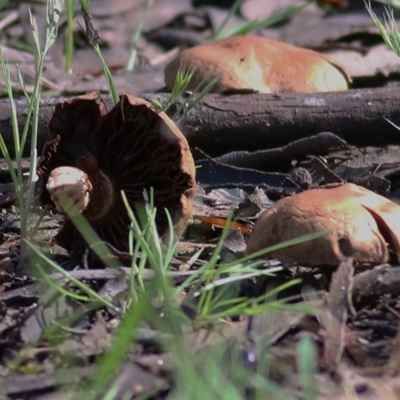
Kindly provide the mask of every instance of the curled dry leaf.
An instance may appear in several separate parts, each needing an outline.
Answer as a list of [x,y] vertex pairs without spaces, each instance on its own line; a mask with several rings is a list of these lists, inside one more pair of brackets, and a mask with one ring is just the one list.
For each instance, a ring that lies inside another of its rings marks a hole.
[[173,87],[176,75],[181,67],[195,71],[187,90],[193,90],[203,82],[209,82],[217,76],[222,75],[212,91],[219,93],[237,90],[250,90],[263,93],[288,92],[320,92],[346,90],[350,79],[342,68],[322,54],[270,39],[256,36],[238,36],[198,46],[184,50],[166,66],[164,73],[166,86],[170,91]]
[[365,263],[380,263],[387,262],[389,258],[388,246],[399,256],[400,248],[400,206],[382,196],[354,184],[331,184],[321,188],[307,191],[278,201],[260,216],[248,241],[247,255],[273,245],[308,234],[328,230],[328,234],[319,238],[269,253],[267,257],[274,257],[286,262],[296,262],[313,266],[324,265],[336,265],[352,256],[356,262]]
[[[124,251],[128,250],[128,231],[130,223],[120,192],[124,191],[133,210],[138,203],[143,202],[144,189],[150,194],[150,188],[154,189],[154,203],[157,208],[156,224],[161,235],[168,232],[168,222],[164,209],[168,210],[174,221],[175,233],[179,235],[183,232],[191,215],[193,199],[196,187],[194,162],[187,141],[174,123],[163,113],[158,111],[149,103],[142,99],[127,95],[122,96],[120,101],[110,112],[98,93],[92,93],[58,104],[49,125],[51,137],[44,149],[38,168],[41,191],[41,204],[52,204],[62,211],[66,199],[72,201],[88,220],[101,239],[113,245],[117,250]],[[83,240],[72,223],[68,218],[56,238],[58,244],[80,256],[85,247]]]

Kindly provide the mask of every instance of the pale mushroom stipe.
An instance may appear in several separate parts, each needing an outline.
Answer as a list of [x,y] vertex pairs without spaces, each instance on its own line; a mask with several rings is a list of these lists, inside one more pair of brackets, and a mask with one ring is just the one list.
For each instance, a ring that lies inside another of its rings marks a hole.
[[58,211],[63,212],[67,211],[64,208],[66,203],[70,203],[76,207],[76,211],[80,213],[86,209],[90,201],[90,195],[93,187],[86,173],[77,168],[71,167],[58,167],[52,171],[47,181],[46,188],[50,195],[51,199],[54,203]]

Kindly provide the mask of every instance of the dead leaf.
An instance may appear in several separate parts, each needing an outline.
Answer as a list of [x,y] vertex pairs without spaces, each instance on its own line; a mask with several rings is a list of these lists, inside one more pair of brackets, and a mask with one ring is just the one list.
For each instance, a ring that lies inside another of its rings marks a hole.
[[[224,228],[227,224],[227,220],[228,219],[224,218],[209,216],[199,216],[201,215],[195,217],[200,221],[200,222],[208,224],[212,226],[213,227],[218,226],[216,227]],[[237,229],[241,231],[243,233],[249,233],[252,231],[252,227],[250,224],[238,221],[231,221],[228,226],[232,229]]]
[[351,77],[355,78],[358,77],[367,77],[381,75],[387,77],[394,72],[398,74],[400,67],[400,60],[398,56],[384,44],[379,44],[379,45],[372,47],[367,54],[362,54],[358,51],[349,49],[345,50],[336,50],[329,52],[330,59],[334,60],[344,67]]
[[324,344],[324,361],[331,370],[335,370],[341,360],[345,345],[346,324],[349,312],[353,307],[351,302],[352,286],[352,282],[354,271],[352,260],[349,259],[341,264],[333,275],[326,303],[328,311],[324,320],[325,329]]

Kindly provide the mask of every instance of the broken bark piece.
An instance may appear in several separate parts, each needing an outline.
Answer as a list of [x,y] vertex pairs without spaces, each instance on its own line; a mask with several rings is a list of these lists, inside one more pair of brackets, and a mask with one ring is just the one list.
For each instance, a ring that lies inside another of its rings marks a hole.
[[219,93],[234,91],[251,91],[263,93],[292,92],[322,92],[346,90],[351,80],[342,68],[322,54],[267,38],[249,35],[251,36],[237,36],[183,50],[180,54],[167,65],[164,72],[165,82],[168,89],[172,90],[178,71],[182,68],[195,71],[187,89],[192,91],[202,83],[208,83],[220,75],[219,79],[212,92]]
[[350,183],[344,184],[334,184],[311,190],[279,200],[260,216],[248,241],[247,255],[273,245],[309,234],[322,231],[328,231],[327,235],[322,237],[275,251],[268,254],[268,258],[277,258],[285,262],[296,262],[313,266],[326,265],[337,266],[349,257],[353,257],[354,261],[361,263],[382,263],[388,261],[389,257],[388,245],[398,256],[400,252],[400,228],[396,225],[400,219],[400,206],[385,198],[366,189]]
[[[174,222],[175,233],[178,237],[185,229],[192,212],[192,204],[196,186],[194,162],[187,141],[174,123],[163,113],[155,109],[149,102],[133,96],[123,95],[117,105],[109,112],[98,93],[93,93],[68,101],[64,101],[57,106],[49,126],[51,137],[44,149],[38,168],[40,180],[42,204],[56,205],[59,210],[64,211],[62,202],[66,199],[72,201],[87,219],[100,238],[120,251],[128,251],[128,236],[130,221],[121,197],[121,191],[124,191],[133,210],[143,201],[144,190],[149,194],[152,187],[154,196],[154,205],[158,209],[156,221],[160,235],[168,234],[168,219],[164,210],[168,210]],[[66,219],[65,223],[56,238],[57,243],[80,257],[86,247],[80,235],[70,220]]]

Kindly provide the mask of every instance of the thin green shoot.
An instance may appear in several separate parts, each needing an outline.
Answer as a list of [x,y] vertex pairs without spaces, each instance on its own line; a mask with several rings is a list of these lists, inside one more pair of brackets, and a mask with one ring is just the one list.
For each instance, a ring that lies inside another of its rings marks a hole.
[[67,21],[65,41],[65,71],[71,74],[72,70],[73,57],[74,49],[74,34],[73,30],[74,26],[74,8],[75,0],[66,0]]
[[93,397],[89,395],[89,399],[99,399],[99,393],[104,393],[107,389],[128,353],[134,342],[135,331],[139,326],[143,320],[144,314],[151,306],[150,302],[145,293],[140,293],[136,301],[133,298],[130,304],[118,327],[114,333],[110,349],[100,357],[96,374],[89,384],[89,387],[94,394]]
[[218,40],[218,39],[222,38],[222,33],[224,29],[229,21],[237,12],[244,1],[245,0],[235,0],[235,1],[229,10],[225,18],[221,24],[218,28],[213,34],[210,38],[210,41]]
[[274,300],[276,295],[298,284],[302,281],[298,279],[294,279],[279,286],[272,291],[257,297],[252,298],[242,297],[244,298],[234,297],[226,297],[224,292],[217,293],[211,301],[207,315],[204,313],[195,318],[193,325],[197,327],[206,326],[216,321],[233,317],[240,315],[256,315],[263,312],[268,311],[280,312],[286,310],[296,311],[311,315],[316,315],[317,311],[314,307],[301,304],[290,304],[291,301],[297,301],[302,299],[301,295],[290,296],[280,300]]
[[[368,11],[379,31],[381,36],[386,44],[396,55],[400,57],[400,30],[394,17],[393,10],[387,7],[385,9],[384,24],[380,21],[376,14],[372,10],[370,1],[365,0],[365,5]],[[383,3],[389,4],[396,8],[400,8],[400,0],[394,0],[392,1],[380,1]],[[384,119],[397,129],[400,130],[400,127],[391,121],[384,117]],[[400,252],[397,252],[397,258],[400,263]]]
[[0,10],[2,9],[8,4],[9,0],[0,0]]
[[304,3],[300,5],[291,5],[277,9],[277,10],[267,17],[260,20],[258,19],[243,23],[228,29],[225,29],[227,23],[237,11],[237,10],[243,2],[243,0],[236,0],[220,27],[212,34],[208,41],[214,41],[233,36],[244,35],[257,30],[274,26],[290,18],[308,5],[313,2],[309,0],[304,1]]
[[154,206],[154,196],[152,188],[150,194],[144,193],[144,203],[136,205],[137,216],[131,212],[132,226],[134,230],[134,238],[140,246],[141,257],[146,260],[146,265],[155,271],[155,276],[152,282],[153,298],[157,298],[162,299],[163,308],[172,314],[168,321],[163,321],[163,324],[167,323],[166,328],[176,335],[181,334],[181,322],[183,318],[181,311],[176,308],[176,295],[171,278],[167,273],[172,261],[178,242],[175,233],[172,219],[168,211],[164,210],[166,214],[168,225],[167,234],[163,236],[163,240],[159,237],[156,221],[156,209]]
[[370,1],[365,1],[365,5],[367,10],[374,22],[387,46],[400,57],[400,32],[393,14],[393,10],[385,6],[384,23],[381,22],[377,16],[372,10]]
[[305,2],[304,4],[297,6],[291,5],[277,10],[269,16],[263,19],[250,21],[246,23],[237,26],[231,29],[222,32],[221,38],[234,36],[245,35],[252,32],[265,28],[272,27],[289,19],[293,17],[297,13],[307,6],[311,2]]
[[128,71],[132,71],[134,67],[138,49],[138,42],[142,33],[145,22],[147,19],[151,8],[153,3],[153,0],[146,0],[146,7],[143,15],[138,24],[137,28],[135,29],[132,41],[132,46],[128,59],[126,67],[127,72]]
[[[29,241],[25,240],[25,242],[30,249],[41,260],[47,265],[55,270],[64,276],[67,280],[73,284],[83,292],[86,293],[90,300],[91,301],[97,301],[99,304],[114,310],[114,311],[119,312],[119,309],[110,302],[105,299],[87,285],[82,282],[78,279],[71,275],[71,274],[48,257]],[[72,298],[76,298],[73,293],[64,290],[62,286],[53,281],[50,287],[54,287],[58,291]],[[89,301],[84,296],[80,296],[80,300]],[[45,271],[40,267],[39,270],[45,275],[46,275]],[[49,282],[48,278],[46,281]]]
[[[203,274],[207,269],[208,267],[207,263],[202,266],[196,270],[194,270],[192,274],[187,278],[179,285],[175,288],[176,293],[176,297],[177,295],[191,286],[197,281],[198,281]],[[203,249],[201,249],[194,254],[189,261],[190,264],[194,264],[194,263],[200,256],[203,251]]]
[[99,258],[104,264],[111,268],[115,268],[119,266],[119,264],[117,260],[109,256],[110,252],[106,244],[102,241],[84,216],[77,210],[76,206],[71,199],[67,198],[60,198],[59,200],[62,207],[68,217],[72,222],[79,232],[83,238],[89,245],[91,249]]
[[[215,281],[215,277],[220,275],[217,269],[218,261],[219,261],[221,252],[225,241],[229,233],[229,227],[233,217],[233,207],[227,218],[225,229],[223,231],[219,241],[208,263],[208,268],[206,272],[202,278],[205,286],[209,285]],[[211,285],[208,290],[203,290],[201,293],[198,305],[198,309],[200,316],[208,315],[211,309],[210,307],[214,294],[215,286]]]
[[[131,302],[114,336],[111,348],[102,358],[99,364],[99,370],[96,376],[92,381],[90,386],[98,398],[99,394],[104,392],[111,383],[114,374],[125,358],[134,341],[134,331],[145,318],[151,318],[149,310],[153,309],[152,303],[156,297],[162,298],[163,306],[167,312],[171,331],[176,335],[180,332],[180,323],[181,317],[176,305],[171,281],[166,273],[175,250],[176,242],[173,235],[172,219],[169,219],[169,225],[170,239],[163,245],[157,231],[155,219],[156,212],[153,202],[153,195],[151,191],[150,196],[144,195],[145,200],[143,205],[136,205],[137,217],[128,203],[125,193],[121,194],[129,216],[131,220],[132,237],[138,247],[137,255],[150,267],[156,272],[155,279],[148,284],[152,287],[144,287],[144,281],[140,290],[134,290],[134,294],[131,298]],[[140,268],[134,267],[133,272],[140,274]],[[132,264],[138,263],[137,258]],[[163,246],[167,246],[166,252]]]
[[[46,11],[45,39],[43,48],[42,50],[39,40],[39,34],[37,24],[31,12],[30,15],[30,20],[32,28],[32,33],[34,44],[35,52],[37,60],[35,68],[35,75],[36,79],[33,92],[31,106],[33,103],[31,142],[30,165],[28,184],[28,191],[27,198],[23,214],[25,221],[29,214],[31,206],[33,203],[35,185],[37,178],[36,172],[37,166],[37,144],[39,120],[39,114],[41,87],[41,78],[43,70],[44,61],[49,49],[52,47],[56,39],[58,31],[58,23],[61,13],[63,5],[63,0],[49,0],[47,4]],[[22,232],[23,236],[26,235],[27,232]]]
[[184,93],[187,87],[192,79],[195,72],[195,68],[190,68],[186,69],[185,65],[181,65],[176,75],[170,98],[164,110],[162,111],[166,112],[172,105],[176,103],[177,99]]
[[90,5],[89,0],[79,0],[81,7],[82,14],[85,22],[86,30],[86,35],[89,43],[92,47],[95,52],[98,56],[101,62],[104,73],[110,92],[112,99],[114,104],[118,103],[119,99],[118,92],[111,72],[101,52],[99,44],[99,36],[96,30],[93,25],[92,20],[90,13]]
[[109,87],[110,93],[114,104],[117,104],[119,100],[119,97],[117,89],[111,72],[106,62],[103,57],[99,44],[95,43],[97,44],[93,45],[93,49],[100,59],[107,83]]
[[[42,266],[41,263],[36,263],[35,266],[37,271],[40,273],[42,281],[49,287],[56,291],[60,294],[73,299],[77,301],[87,302],[92,300],[88,296],[84,296],[76,293],[64,288],[63,285],[51,279],[50,278],[47,273]],[[40,259],[44,254],[41,252],[37,251],[36,255],[40,254]],[[52,264],[48,263],[47,260],[41,260],[45,261],[49,265],[53,266],[57,263]]]
[[240,370],[248,376],[249,372],[245,371],[239,360],[232,361],[227,357],[231,352],[230,343],[225,341],[211,347],[202,353],[200,352],[193,354],[193,350],[187,349],[182,355],[174,353],[175,357],[176,368],[178,372],[175,377],[175,383],[169,398],[173,400],[196,399],[212,399],[241,400],[248,397],[244,393],[246,385],[239,385],[232,376],[234,372]]
[[400,8],[400,0],[375,0],[375,1],[386,5],[392,7],[396,8]]
[[[233,284],[244,279],[248,279],[264,275],[272,275],[282,269],[281,267],[275,267],[267,270],[257,269],[262,263],[261,261],[254,261],[247,266],[245,263],[279,249],[309,241],[326,235],[329,231],[323,231],[310,234],[284,242],[278,244],[246,256],[227,264],[217,265],[225,237],[224,232],[229,230],[225,228],[220,240],[209,261],[201,268],[198,284],[193,277],[188,278],[195,288],[192,297],[199,297],[197,308],[199,317],[197,323],[201,324],[211,319],[215,321],[215,309],[221,306],[215,300],[215,290],[220,287]],[[240,312],[244,313],[249,304],[244,301],[242,305],[240,300],[238,300],[238,305],[231,309],[225,309],[223,314],[219,314],[216,318],[226,317],[238,314],[240,307]],[[265,301],[275,295],[275,291],[270,291],[264,299],[260,298],[256,301]],[[228,278],[220,278],[221,275],[230,274]],[[226,225],[229,226],[229,217]],[[278,290],[284,289],[284,287]]]
[[[26,239],[28,231],[28,219],[33,201],[36,176],[37,152],[38,121],[40,97],[41,81],[44,60],[48,51],[53,44],[57,35],[57,26],[63,4],[63,0],[49,0],[47,4],[46,11],[45,43],[42,50],[39,40],[39,35],[37,25],[35,20],[30,12],[30,21],[32,29],[32,34],[36,59],[35,68],[35,82],[33,92],[28,101],[29,107],[22,136],[20,136],[17,120],[17,114],[12,91],[12,85],[10,77],[4,57],[3,52],[0,52],[1,66],[7,89],[8,96],[11,103],[11,119],[13,134],[13,142],[17,167],[15,172],[11,162],[11,157],[2,136],[0,140],[0,148],[9,166],[12,179],[15,186],[16,190],[21,217],[21,236]],[[22,157],[30,126],[32,124],[31,129],[30,170],[27,185],[27,196],[25,200],[23,193],[24,191],[24,177],[22,173]],[[21,261],[24,262],[24,250],[22,247],[21,252]],[[19,72],[19,80],[23,85],[23,79]]]
[[[311,233],[297,238],[291,239],[269,247],[258,251],[248,255],[241,258],[240,261],[242,263],[249,261],[255,258],[261,257],[267,254],[287,247],[306,242],[325,236],[332,231],[327,230]],[[235,262],[233,262],[226,264],[227,269],[228,268],[233,265],[235,265]]]
[[22,207],[24,203],[23,194],[23,184],[17,175],[16,171],[15,170],[13,162],[8,151],[8,149],[6,143],[5,143],[2,135],[0,135],[0,149],[6,161],[14,186],[16,193],[19,207]]
[[[184,117],[186,116],[200,103],[204,96],[211,92],[223,75],[223,71],[207,83],[202,82],[197,86],[186,100],[185,100],[177,107],[175,112],[171,118],[179,125]],[[171,95],[166,105],[163,105],[156,96],[152,99],[152,103],[158,108],[166,113],[172,106],[178,104],[180,98],[185,91],[193,77],[195,73],[195,69],[191,68],[187,69],[184,65],[181,65],[177,73],[171,93]]]
[[131,221],[129,233],[129,251],[132,257],[131,266],[132,271],[130,283],[131,293],[136,298],[137,296],[135,286],[136,281],[133,276],[136,275],[140,290],[143,291],[145,290],[143,279],[141,277],[141,273],[144,269],[146,265],[144,257],[141,257],[140,248],[141,241],[137,239],[137,234],[134,234],[138,231],[137,226],[137,220],[135,216],[124,191],[122,191],[121,194],[123,202],[129,218]]
[[[20,69],[18,64],[17,66],[18,80],[22,89],[23,93],[28,104],[32,103],[31,102],[31,99],[29,94],[27,90],[26,89],[26,85]],[[21,148],[24,148],[24,142],[23,144],[21,139]],[[29,110],[32,114],[32,108],[31,108]],[[29,121],[31,118],[31,114],[29,116]]]
[[318,398],[318,388],[315,383],[315,378],[318,373],[318,359],[316,346],[309,335],[303,335],[297,347],[297,362],[299,382],[305,398],[307,400],[314,400]]
[[32,116],[34,109],[34,102],[32,101],[33,97],[30,96],[27,91],[24,79],[18,66],[17,65],[18,75],[18,79],[24,94],[26,100],[29,105],[28,111],[26,117],[21,139],[20,152],[16,157],[17,159],[21,159],[22,158],[29,132],[30,125],[31,119],[32,121]]
[[[205,268],[202,277],[204,283],[200,293],[199,305],[198,306],[200,316],[209,315],[211,312],[211,303],[214,296],[214,292],[217,287],[228,283],[232,283],[236,280],[245,279],[241,276],[246,274],[239,273],[239,275],[236,279],[231,277],[221,283],[217,281],[222,274],[231,273],[241,268],[244,263],[253,259],[264,256],[269,253],[286,247],[309,241],[326,235],[329,231],[323,231],[310,234],[297,238],[286,241],[259,251],[241,258],[225,265],[221,265],[217,266],[223,243],[227,235],[228,229],[225,229],[217,246]],[[255,270],[250,273],[247,277],[255,277],[265,274],[262,270],[257,271]],[[229,226],[231,216],[227,220],[227,226]],[[271,275],[271,270],[266,272]]]
[[192,68],[187,68],[183,65],[181,65],[176,75],[173,87],[171,92],[171,96],[165,106],[155,97],[152,100],[153,104],[164,112],[167,112],[177,101],[180,97],[185,91],[191,80],[196,70]]
[[18,123],[17,120],[17,114],[15,101],[13,97],[12,85],[10,76],[1,46],[0,47],[0,59],[3,76],[5,80],[6,88],[11,107],[11,120],[13,135],[13,140],[15,152],[16,169],[15,171],[11,156],[2,135],[0,135],[0,149],[5,159],[13,181],[18,201],[19,208],[22,209],[24,204],[23,191],[23,180],[21,158],[21,152]]
[[[161,326],[172,334],[172,342],[168,344],[178,371],[177,381],[183,382],[191,377],[191,382],[197,382],[197,361],[194,361],[192,351],[181,337],[182,329],[182,324],[185,319],[175,300],[176,292],[169,277],[163,272],[170,264],[170,255],[174,253],[173,226],[171,218],[169,228],[171,237],[164,246],[160,246],[160,239],[157,233],[155,222],[155,211],[151,194],[143,206],[136,209],[138,216],[127,206],[128,213],[132,221],[133,239],[136,243],[140,243],[140,248],[138,253],[156,273],[155,279],[147,283],[144,290],[136,291],[128,310],[114,336],[112,348],[102,357],[99,366],[99,373],[90,385],[97,399],[102,393],[107,394],[112,393],[112,379],[115,371],[122,363],[134,341],[134,331],[144,319],[152,322],[153,327]],[[305,311],[312,313],[313,309],[284,303],[294,299],[289,298],[284,301],[273,301],[274,296],[280,291],[298,283],[298,281],[291,281],[257,299],[227,299],[216,296],[210,299],[209,310],[209,315],[202,315],[193,322],[193,326],[204,326],[230,316],[243,314],[252,315],[268,310],[280,311],[289,309]],[[156,298],[161,300],[166,315],[162,318],[158,317],[152,305]],[[222,244],[215,251],[212,264],[207,267],[214,266],[219,260],[219,254]],[[268,301],[268,304],[254,304],[255,301]],[[185,385],[180,389],[187,390]],[[215,393],[216,387],[210,393]],[[232,391],[234,387],[229,383]],[[127,201],[125,196],[125,205]]]
[[[73,325],[79,324],[85,317],[89,311],[95,311],[99,306],[93,303],[83,305],[82,303],[75,302],[75,306],[71,313],[65,314],[49,321],[50,323],[45,328],[41,336],[41,340],[55,346],[59,345],[61,341],[68,337],[75,332],[75,328],[69,328]],[[68,355],[64,358],[68,363]]]
[[168,221],[169,233],[163,242],[158,234],[156,222],[156,215],[157,211],[153,202],[154,195],[151,189],[150,196],[144,193],[144,203],[137,204],[136,207],[138,218],[133,212],[127,201],[125,194],[123,194],[124,203],[128,211],[128,215],[131,221],[132,236],[136,243],[137,249],[140,249],[141,258],[145,257],[148,262],[150,267],[157,273],[165,277],[170,265],[178,243],[174,234],[173,222],[167,210],[165,210],[166,216]]
[[[225,298],[223,292],[217,293],[213,298],[209,306],[210,308],[206,316],[204,313],[197,318],[194,323],[197,326],[208,325],[210,322],[228,318],[240,315],[254,315],[264,311],[267,309],[271,310],[275,308],[282,309],[290,309],[292,305],[286,303],[292,300],[297,300],[301,297],[299,296],[288,297],[282,300],[276,301],[272,300],[277,294],[291,287],[299,284],[302,281],[298,279],[294,279],[274,289],[274,293],[269,293],[269,292],[255,298],[239,297]],[[312,314],[315,313],[313,309],[302,306],[302,310],[308,309],[306,310]]]
[[165,107],[159,99],[155,96],[151,99],[152,104],[161,111],[163,111],[164,107]]
[[203,82],[198,85],[188,99],[183,102],[177,109],[175,113],[172,118],[178,125],[181,123],[182,119],[186,116],[201,102],[205,95],[209,94],[213,89],[222,77],[224,73],[223,71],[217,75],[209,82],[206,84]]
[[18,41],[10,39],[10,47],[14,48],[14,49],[22,51],[30,54],[34,54],[34,47],[29,44],[22,41]]
[[14,152],[15,152],[14,156],[18,163],[17,168],[18,179],[22,182],[22,167],[19,160],[21,152],[21,146],[19,134],[19,129],[17,119],[17,113],[15,101],[13,97],[12,83],[7,64],[4,55],[2,47],[0,45],[0,57],[2,73],[5,80],[7,93],[8,97],[10,101],[11,111],[11,121],[13,134]]

